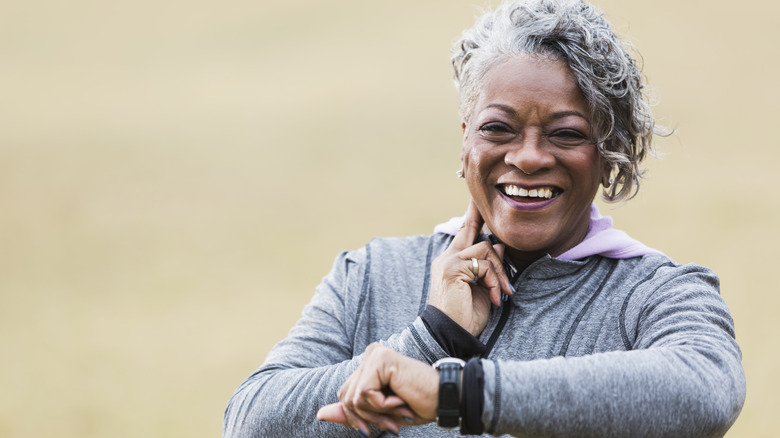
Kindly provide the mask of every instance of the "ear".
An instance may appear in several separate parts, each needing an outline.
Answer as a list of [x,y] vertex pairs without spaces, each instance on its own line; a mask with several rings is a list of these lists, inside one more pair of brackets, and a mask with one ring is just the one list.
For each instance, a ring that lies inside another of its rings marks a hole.
[[468,139],[467,126],[465,122],[462,122],[461,126],[462,130],[462,135],[461,156],[461,160],[462,162],[465,155],[466,149],[466,143]]

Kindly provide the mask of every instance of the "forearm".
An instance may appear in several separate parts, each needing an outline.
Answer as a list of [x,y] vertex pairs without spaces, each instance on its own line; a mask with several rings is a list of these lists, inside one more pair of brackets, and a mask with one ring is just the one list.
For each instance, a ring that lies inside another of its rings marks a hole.
[[326,437],[334,437],[343,436],[344,431],[343,427],[317,421],[315,417],[316,412],[322,405],[336,401],[337,390],[360,363],[362,356],[327,367],[284,369],[273,366],[264,366],[244,382],[238,389],[229,402],[225,415],[223,429],[223,437],[235,438],[268,436],[303,437],[319,436]]
[[[326,404],[338,402],[336,393],[350,375],[355,371],[362,361],[363,353],[350,359],[327,365],[321,364],[335,359],[324,357],[322,349],[318,349],[315,343],[301,343],[293,337],[285,340],[274,348],[265,364],[242,384],[231,399],[225,413],[223,437],[237,438],[263,436],[308,437],[344,436],[345,430],[343,426],[316,420],[316,411]],[[443,357],[444,353],[427,332],[423,332],[424,324],[418,319],[409,327],[381,343],[402,354],[429,363],[434,357]],[[307,367],[307,363],[317,363],[317,367]]]
[[727,354],[702,352],[690,347],[665,347],[638,351],[605,353],[575,358],[556,358],[525,362],[501,361],[483,361],[485,380],[483,420],[486,430],[495,435],[605,437],[616,436],[647,437],[721,437],[735,420],[744,400],[744,375],[738,358]]

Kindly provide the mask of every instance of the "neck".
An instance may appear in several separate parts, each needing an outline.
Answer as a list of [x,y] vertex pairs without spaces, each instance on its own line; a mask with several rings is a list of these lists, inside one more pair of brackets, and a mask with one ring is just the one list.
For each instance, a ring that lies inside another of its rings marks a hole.
[[520,272],[535,261],[544,256],[546,253],[542,251],[536,252],[521,251],[506,245],[505,253],[505,257],[509,258],[514,267]]

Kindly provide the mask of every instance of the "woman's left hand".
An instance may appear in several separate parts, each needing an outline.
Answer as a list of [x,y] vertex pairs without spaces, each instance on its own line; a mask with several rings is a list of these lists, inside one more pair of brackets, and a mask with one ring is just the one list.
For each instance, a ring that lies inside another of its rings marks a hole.
[[359,430],[366,436],[370,433],[370,423],[383,430],[400,431],[399,423],[412,424],[422,424],[435,420],[438,403],[438,393],[439,377],[438,372],[425,363],[408,357],[376,343],[369,346],[359,367],[348,379],[338,392],[339,402],[322,407],[316,415],[319,420],[335,422]]

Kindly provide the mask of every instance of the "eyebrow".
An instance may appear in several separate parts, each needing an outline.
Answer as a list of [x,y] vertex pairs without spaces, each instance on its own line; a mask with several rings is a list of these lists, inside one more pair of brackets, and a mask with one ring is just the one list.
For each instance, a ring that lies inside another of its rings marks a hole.
[[[551,118],[557,119],[566,117],[571,116],[576,116],[582,118],[590,124],[590,121],[585,115],[578,111],[572,110],[566,110],[553,113]],[[514,108],[507,105],[496,103],[492,103],[485,106],[485,108],[481,111],[491,108],[495,108],[500,110],[513,116],[517,114]]]

